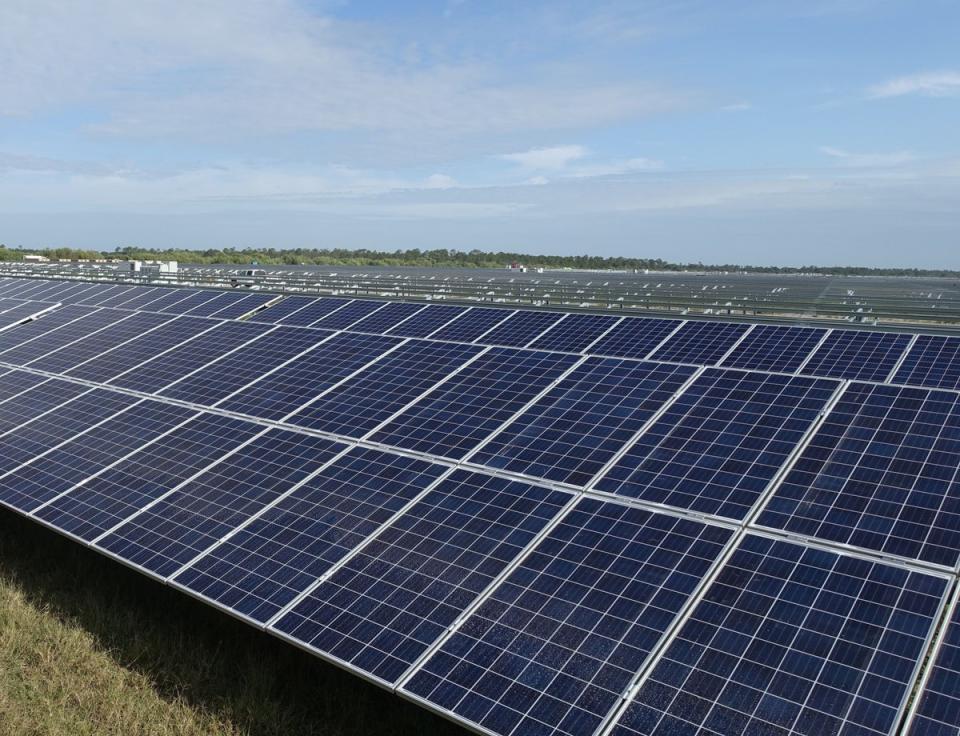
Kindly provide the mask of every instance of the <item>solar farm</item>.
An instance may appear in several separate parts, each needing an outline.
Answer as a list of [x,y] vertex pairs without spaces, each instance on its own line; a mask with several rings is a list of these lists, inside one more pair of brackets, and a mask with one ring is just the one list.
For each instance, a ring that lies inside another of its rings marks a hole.
[[542,310],[10,277],[0,279],[0,506],[476,732],[500,736],[748,734],[770,736],[960,735],[960,603],[960,334]]

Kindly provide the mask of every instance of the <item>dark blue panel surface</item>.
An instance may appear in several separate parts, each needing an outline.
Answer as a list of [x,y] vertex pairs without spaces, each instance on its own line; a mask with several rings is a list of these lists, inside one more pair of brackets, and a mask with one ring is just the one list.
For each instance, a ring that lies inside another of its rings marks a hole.
[[591,354],[633,358],[644,358],[666,338],[677,329],[681,322],[676,320],[637,318],[625,318],[601,339],[585,350]]
[[893,731],[925,645],[925,639],[936,618],[947,582],[943,578],[748,534],[661,657],[612,732],[613,736],[675,736],[682,734],[793,736],[885,736]]
[[955,389],[960,388],[960,337],[950,337],[927,335],[919,335],[894,377],[893,382],[934,388]]
[[274,629],[385,681],[395,683],[408,668],[522,551],[571,499],[568,494],[457,469],[274,624]]
[[626,691],[639,670],[722,553],[732,530],[585,497],[453,634],[417,671],[404,689],[497,734],[592,734]]
[[496,327],[480,337],[475,341],[483,344],[522,347],[541,335],[545,330],[553,325],[564,316],[558,313],[531,311],[518,311]]
[[[73,321],[91,314],[93,310],[89,307],[77,306],[68,306],[59,308],[51,312],[46,313],[36,320],[20,325],[15,329],[7,330],[0,334],[0,359],[15,362],[8,359],[4,353],[64,326]],[[13,358],[17,354],[10,353]]]
[[821,329],[768,325],[755,325],[748,336],[740,343],[721,364],[726,367],[785,372],[795,372],[826,333],[826,329]]
[[362,437],[433,386],[482,350],[481,346],[428,341],[412,340],[318,399],[286,421],[297,425],[353,437]]
[[296,410],[334,384],[362,367],[399,343],[401,339],[375,335],[355,334],[339,334],[331,339],[218,405],[219,408],[269,419],[279,420]]
[[[59,311],[0,335],[0,360],[18,365],[22,365],[72,342],[90,335],[94,332],[131,316],[130,312],[107,309],[91,312],[85,307],[69,307],[71,319],[63,321],[59,326],[55,326]],[[78,314],[85,310],[85,315]]]
[[248,294],[242,293],[227,292],[218,294],[215,298],[201,304],[192,308],[190,312],[190,316],[208,317],[245,299]]
[[[307,326],[344,307],[350,303],[349,299],[327,297],[313,300],[311,304],[279,320],[280,324],[295,326]],[[269,309],[264,313],[269,315]]]
[[844,330],[836,330],[831,333],[800,372],[807,375],[831,376],[841,378],[877,381],[885,381],[910,342],[911,335],[902,334]]
[[455,458],[461,458],[560,376],[577,361],[577,357],[568,354],[527,351],[508,348],[493,348],[401,414],[373,435],[372,440],[417,451]]
[[515,312],[516,310],[488,308],[471,308],[468,312],[454,320],[444,327],[429,335],[433,339],[438,339],[465,342],[471,342],[498,324]]
[[54,305],[38,302],[27,302],[8,308],[0,314],[0,330],[8,330],[12,329],[17,325],[46,310]]
[[956,686],[960,680],[960,607],[956,607],[942,636],[943,640],[928,679],[920,695],[907,736],[960,736],[960,689]]
[[161,577],[169,576],[205,550],[214,545],[224,536],[317,470],[345,446],[326,440],[277,429],[269,431],[146,510],[138,514],[98,542],[98,546],[148,570]]
[[169,293],[169,289],[161,287],[137,287],[137,288],[118,294],[101,302],[100,306],[138,310],[144,305],[153,302]]
[[276,324],[293,313],[298,311],[318,300],[314,297],[300,296],[290,296],[285,298],[280,302],[269,307],[253,315],[249,320],[252,321]]
[[[220,319],[235,319],[254,311],[263,305],[277,298],[277,294],[258,294],[250,294],[241,299],[239,299],[217,311],[214,312],[208,316]],[[192,314],[196,315],[196,310]]]
[[101,285],[100,289],[86,293],[84,295],[83,303],[95,306],[100,306],[118,296],[123,295],[134,296],[141,287],[126,285],[117,285],[111,286]]
[[581,352],[594,342],[617,321],[617,317],[602,315],[580,314],[567,314],[565,319],[537,340],[530,344],[530,348],[548,350],[557,350],[569,352]]
[[745,324],[699,321],[686,323],[651,355],[651,359],[705,365],[711,365],[717,362],[740,338],[751,326]]
[[224,606],[260,622],[266,622],[312,584],[330,567],[362,542],[447,470],[445,466],[364,448],[355,448],[178,575],[175,582]]
[[761,525],[952,567],[960,560],[960,482],[957,477],[960,455],[960,395],[950,392],[855,383],[848,387],[757,519]]
[[48,377],[23,371],[5,369],[5,374],[0,379],[0,403],[48,380]]
[[[173,307],[173,312],[178,312],[176,308],[182,302],[194,295],[202,293],[193,289],[169,288],[152,300],[137,308],[145,311],[156,312],[160,312],[165,310],[169,307]],[[120,308],[129,308],[121,304]]]
[[186,298],[169,305],[163,306],[156,308],[154,304],[149,304],[148,311],[161,311],[167,313],[178,314],[182,315],[187,313],[191,310],[204,304],[218,297],[218,292],[206,290],[193,293]]
[[643,425],[683,384],[697,370],[692,367],[595,357],[587,360],[500,433],[495,436],[472,457],[471,461],[492,467],[576,485],[587,484]]
[[825,407],[838,386],[837,381],[708,368],[595,485],[598,490],[739,520],[744,518]]
[[410,337],[425,337],[436,331],[459,315],[466,311],[466,307],[447,305],[430,305],[409,319],[388,330],[386,334]]
[[97,468],[98,475],[37,511],[36,517],[83,540],[90,541],[131,516],[164,493],[264,430],[261,426],[217,415],[203,414],[139,450],[112,467],[105,469]]
[[31,419],[87,391],[89,387],[74,383],[27,374],[19,371],[0,377],[0,383],[13,388],[17,392],[0,403],[0,433],[15,429]]
[[377,301],[355,300],[349,304],[324,317],[317,320],[310,326],[337,330],[345,328],[385,306],[385,302]]
[[389,329],[425,308],[423,304],[397,302],[388,304],[374,313],[350,325],[349,330],[354,331],[381,334],[386,333]]

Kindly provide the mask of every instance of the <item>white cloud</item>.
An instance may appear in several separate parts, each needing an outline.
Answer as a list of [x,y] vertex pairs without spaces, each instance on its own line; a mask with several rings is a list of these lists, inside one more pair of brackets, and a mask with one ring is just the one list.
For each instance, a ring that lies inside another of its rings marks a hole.
[[750,110],[753,108],[752,102],[742,101],[721,106],[720,110],[726,112],[738,112]]
[[588,151],[585,147],[578,145],[561,145],[551,147],[537,148],[522,152],[503,154],[499,158],[516,163],[527,169],[536,170],[545,170],[554,171],[564,169],[570,162],[587,157]]
[[426,178],[425,188],[432,189],[449,189],[457,186],[457,182],[453,177],[442,174],[434,174]]
[[831,146],[821,146],[820,151],[824,154],[836,160],[845,166],[858,167],[885,167],[898,166],[915,161],[917,157],[911,152],[906,150],[886,153],[855,153]]
[[571,169],[566,175],[573,178],[582,178],[620,175],[630,173],[646,171],[657,171],[663,169],[663,162],[656,160],[640,157],[578,166]]
[[867,96],[871,98],[888,98],[914,94],[931,97],[943,97],[960,95],[960,71],[944,70],[921,73],[894,78],[868,88]]

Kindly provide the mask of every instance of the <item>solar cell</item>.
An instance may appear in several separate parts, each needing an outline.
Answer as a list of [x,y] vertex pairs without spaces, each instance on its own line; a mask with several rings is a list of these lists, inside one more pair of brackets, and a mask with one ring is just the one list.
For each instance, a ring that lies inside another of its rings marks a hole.
[[189,479],[204,468],[263,431],[263,427],[223,416],[202,414],[108,468],[97,468],[98,475],[71,489],[34,511],[35,518],[85,541],[91,541],[132,515],[173,487]]
[[206,317],[210,316],[244,299],[247,295],[229,292],[218,294],[215,298],[194,307],[190,310],[190,316]]
[[129,314],[110,310],[95,311],[91,308],[83,306],[71,306],[61,308],[45,315],[39,319],[0,334],[0,360],[17,364],[21,364],[127,316]]
[[578,361],[576,356],[557,353],[527,351],[508,348],[492,348],[450,379],[426,395],[371,436],[373,441],[417,451],[459,459],[559,378]]
[[911,335],[860,331],[840,331],[834,330],[800,371],[804,374],[863,380],[884,381],[891,372],[911,340]]
[[925,389],[854,383],[847,388],[767,504],[756,522],[765,526],[951,567],[960,560],[960,480],[957,476],[960,459],[960,394]]
[[285,421],[292,424],[353,437],[362,437],[483,350],[481,346],[413,340],[406,343],[356,375],[329,391]]
[[251,321],[263,322],[272,324],[276,324],[284,318],[316,301],[314,297],[300,296],[287,296],[280,302],[271,306],[264,310],[252,316]]
[[721,359],[751,327],[751,325],[731,323],[699,321],[684,323],[666,342],[651,355],[651,359],[677,362],[712,365]]
[[795,372],[828,331],[821,329],[768,325],[755,325],[753,329],[721,364],[726,367],[784,372]]
[[169,493],[96,542],[96,546],[161,577],[171,575],[246,520],[311,475],[346,447],[326,440],[277,429],[268,431],[184,485]]
[[0,403],[0,433],[14,429],[33,418],[81,394],[90,388],[82,385],[53,379],[45,379],[34,376],[26,379],[24,374],[18,372],[0,378],[0,382],[18,387],[20,391]]
[[787,459],[820,415],[840,384],[832,380],[746,372],[727,369],[706,369],[642,435],[594,486],[598,490],[738,520],[743,520]]
[[340,333],[265,377],[217,404],[218,408],[269,419],[280,420],[303,406],[327,389],[382,355],[400,343],[400,339],[375,335]]
[[960,692],[957,688],[957,683],[960,679],[960,608],[954,603],[953,612],[945,629],[941,634],[942,640],[939,645],[935,659],[930,665],[930,671],[923,688],[914,703],[914,708],[909,725],[905,732],[906,736],[960,736]]
[[153,312],[161,312],[171,307],[175,310],[178,305],[194,295],[202,293],[196,290],[177,288],[171,288],[166,290],[156,298],[142,305],[140,309]]
[[947,582],[945,578],[755,535],[747,535],[656,663],[612,732],[612,736],[671,736],[696,733],[727,735],[768,734],[772,736],[838,734],[862,736],[891,734],[897,722],[940,607]]
[[15,370],[13,371],[7,370],[3,376],[0,376],[0,402],[4,401],[48,380],[47,377],[22,371]]
[[362,300],[357,299],[344,306],[313,322],[310,326],[336,330],[340,330],[349,327],[354,323],[373,313],[387,305],[387,302]]
[[424,309],[424,305],[411,303],[397,302],[388,304],[368,316],[350,325],[349,329],[352,331],[382,334],[394,326]]
[[[351,303],[350,299],[326,298],[315,299],[308,305],[284,318],[278,320],[279,324],[295,326],[307,326]],[[269,313],[269,309],[265,313]]]
[[[243,298],[239,299],[217,311],[214,312],[209,316],[220,319],[235,319],[241,317],[254,311],[278,297],[274,294],[250,294]],[[195,310],[191,314],[196,314]]]
[[351,450],[221,543],[178,575],[171,582],[256,622],[265,623],[310,586],[330,567],[366,539],[448,470],[447,466],[360,447]]
[[393,684],[561,511],[571,498],[569,494],[459,469],[448,476],[351,557],[330,576],[272,624],[272,629],[314,650],[386,682]]
[[695,372],[693,367],[590,357],[503,430],[480,447],[470,460],[491,467],[577,485],[586,485],[665,402],[672,397]]
[[491,330],[477,338],[475,342],[483,344],[522,347],[532,341],[561,319],[564,315],[556,313],[531,311],[518,311]]
[[183,315],[187,313],[191,310],[204,304],[216,298],[219,294],[213,291],[200,291],[190,294],[186,298],[155,310],[153,303],[149,305],[149,310]]
[[144,305],[153,302],[169,293],[168,289],[161,287],[136,287],[138,288],[123,292],[103,301],[100,306],[109,307],[116,307],[126,309],[138,309]]
[[449,305],[430,305],[407,320],[386,331],[386,334],[410,337],[426,337],[465,312],[468,308]]
[[136,405],[105,423],[57,447],[55,451],[40,457],[4,476],[0,481],[0,501],[28,513],[70,489],[80,482],[139,448],[163,432],[167,431],[197,413],[190,410],[157,402],[145,402]]
[[960,338],[928,335],[919,335],[891,381],[898,383],[954,390],[960,388]]
[[135,295],[141,287],[126,285],[118,285],[110,286],[101,284],[99,289],[85,294],[83,303],[93,306],[100,306],[105,302],[113,298],[122,294],[126,294],[131,296]]
[[62,290],[58,293],[57,300],[64,304],[75,304],[81,302],[85,294],[91,294],[101,287],[94,284],[86,283],[72,284]]
[[281,327],[267,333],[239,349],[222,357],[199,370],[159,391],[160,395],[201,404],[212,405],[295,357],[333,334],[326,331]]
[[619,318],[605,315],[575,314],[567,314],[563,320],[529,345],[532,349],[555,350],[571,352],[579,352],[583,351],[616,323]]
[[47,304],[39,302],[28,302],[14,306],[0,313],[0,331],[6,331],[14,328],[25,321],[49,311],[54,308],[54,304]]
[[674,333],[683,323],[677,320],[638,318],[625,318],[595,343],[584,349],[587,353],[615,357],[644,358],[670,335]]
[[450,340],[464,342],[471,342],[513,314],[515,310],[486,308],[471,308],[465,313],[430,335],[432,339]]
[[408,680],[403,689],[438,707],[495,734],[593,734],[631,685],[638,671],[719,558],[733,534],[730,529],[584,497]]

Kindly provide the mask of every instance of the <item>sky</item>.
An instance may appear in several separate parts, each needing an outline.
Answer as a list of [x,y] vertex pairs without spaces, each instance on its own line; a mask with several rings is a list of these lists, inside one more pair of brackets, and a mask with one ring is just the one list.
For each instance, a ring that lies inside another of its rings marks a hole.
[[0,12],[0,244],[29,247],[67,246],[108,250],[121,246],[196,248],[245,247],[444,248],[661,258],[683,262],[960,268],[960,5],[953,0],[672,1],[588,2],[232,0],[2,0]]

